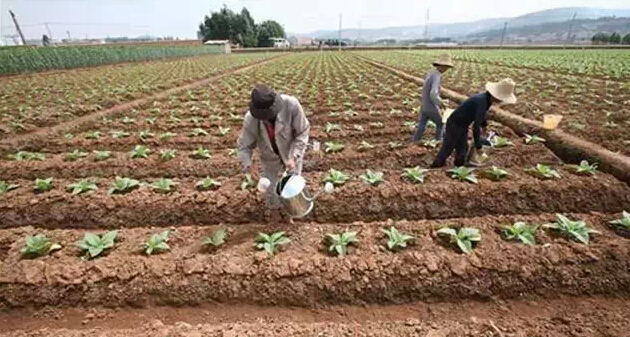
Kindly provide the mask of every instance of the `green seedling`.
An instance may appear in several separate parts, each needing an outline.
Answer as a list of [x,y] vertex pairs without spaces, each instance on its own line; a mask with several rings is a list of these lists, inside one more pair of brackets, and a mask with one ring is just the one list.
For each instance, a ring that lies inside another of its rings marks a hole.
[[403,126],[408,129],[413,130],[416,128],[416,122],[412,121],[407,121],[403,123]]
[[136,145],[129,156],[133,159],[138,158],[146,158],[150,155],[151,151],[151,150],[146,147],[142,145]]
[[85,139],[94,139],[96,140],[100,138],[101,134],[100,132],[96,131],[88,131],[85,136]]
[[159,193],[170,193],[173,189],[178,183],[173,181],[173,180],[165,178],[162,178],[150,185],[150,188],[154,190]]
[[8,155],[9,158],[15,161],[44,161],[45,159],[45,155],[40,153],[23,151],[18,151],[18,152],[14,154]]
[[67,161],[75,161],[79,159],[80,158],[86,157],[88,154],[77,149],[73,150],[75,151],[69,153],[64,156],[64,160]]
[[191,152],[191,158],[203,160],[201,159],[207,159],[211,157],[210,152],[209,150],[203,149],[204,148],[200,146],[198,149]]
[[403,147],[403,144],[398,142],[390,142],[389,145],[391,149],[397,149]]
[[342,130],[342,128],[340,124],[336,124],[330,123],[328,122],[325,127],[325,129],[326,133],[330,133],[333,131],[338,130]]
[[439,143],[440,142],[434,139],[430,139],[432,140],[425,141],[424,140],[423,145],[428,148],[436,148]]
[[244,116],[230,113],[229,116],[229,120],[236,121],[240,121],[244,119]]
[[337,112],[329,112],[328,115],[330,117],[338,117],[341,115]]
[[478,229],[472,228],[461,228],[458,230],[448,227],[439,229],[436,233],[439,234],[449,235],[451,243],[456,243],[459,248],[463,253],[467,254],[471,254],[473,251],[473,244],[477,243],[481,240],[481,236]]
[[121,131],[113,131],[109,133],[111,134],[113,138],[125,138],[130,136],[130,134],[129,132]]
[[256,244],[256,248],[260,250],[264,250],[270,255],[274,255],[276,252],[279,246],[283,246],[288,244],[292,241],[285,236],[285,232],[276,232],[270,235],[263,233],[259,233],[255,240]]
[[104,251],[113,247],[118,236],[118,231],[114,230],[106,233],[101,236],[99,236],[93,233],[86,233],[84,237],[77,245],[81,250],[85,252],[84,259],[94,258],[102,254]]
[[588,244],[590,240],[590,234],[599,234],[600,232],[595,230],[588,227],[584,221],[580,220],[573,221],[568,219],[567,217],[561,214],[556,214],[557,220],[556,222],[544,225],[545,228],[553,229],[558,231],[567,237],[572,238],[584,244]]
[[170,248],[167,242],[168,242],[168,237],[171,231],[167,230],[160,233],[153,234],[143,245],[144,252],[148,255],[155,253],[153,252],[158,252],[171,249]]
[[345,232],[341,234],[327,234],[327,238],[328,242],[329,252],[335,253],[340,256],[346,255],[347,253],[348,245],[356,244],[358,241],[356,238],[356,232]]
[[63,248],[60,244],[53,242],[43,234],[39,234],[34,236],[27,236],[25,242],[26,242],[25,246],[21,250],[21,254],[25,256],[44,256],[49,254],[54,251]]
[[383,123],[381,122],[374,122],[370,123],[370,126],[377,128],[381,128],[383,127]]
[[144,120],[150,125],[154,125],[157,119],[156,117],[149,117]]
[[555,178],[560,179],[561,175],[555,170],[550,168],[549,166],[541,164],[537,164],[534,168],[529,169],[528,171],[532,172],[539,177],[543,179],[550,179]]
[[492,166],[491,168],[485,171],[486,173],[490,178],[491,179],[495,181],[498,181],[508,176],[509,172],[506,170],[499,168],[495,166]]
[[362,151],[366,151],[374,148],[375,146],[371,144],[366,141],[362,141],[358,148],[358,149]]
[[353,128],[356,131],[363,132],[364,130],[363,126],[355,124],[354,123]]
[[255,183],[253,180],[251,175],[249,174],[245,174],[245,179],[241,184],[240,186],[241,190],[245,190],[254,188],[255,187]]
[[160,151],[160,160],[164,161],[168,161],[176,157],[176,150],[170,149],[163,149],[161,150]]
[[324,183],[330,182],[331,183],[335,186],[340,186],[344,184],[349,180],[349,176],[341,172],[334,169],[330,169],[328,174],[327,174],[323,180]]
[[524,222],[516,222],[511,226],[504,226],[503,230],[506,240],[518,240],[527,245],[535,245],[535,233],[539,226],[530,226]]
[[404,173],[402,174],[403,178],[404,178],[411,182],[415,184],[420,183],[424,183],[425,179],[425,173],[429,171],[427,169],[423,169],[418,166],[417,166],[413,168],[406,168]]
[[231,130],[231,128],[227,128],[219,127],[219,128],[218,132],[221,137],[225,136],[229,134]]
[[140,186],[140,182],[137,180],[132,179],[128,178],[122,178],[118,176],[116,176],[113,186],[109,191],[109,194],[119,193],[120,194],[129,192],[134,189]]
[[10,191],[18,188],[20,186],[16,184],[12,184],[5,182],[7,181],[0,181],[0,194],[5,194]]
[[474,173],[474,169],[470,169],[466,167],[462,166],[463,167],[459,167],[452,169],[448,170],[447,172],[451,174],[451,178],[465,182],[467,181],[472,183],[477,184],[478,182],[477,178]]
[[531,145],[532,144],[543,143],[547,141],[543,138],[536,136],[538,135],[533,135],[525,134],[525,141],[524,139],[525,144]]
[[111,152],[109,151],[93,151],[95,161],[103,161],[109,159],[111,156]]
[[206,238],[203,243],[204,245],[212,247],[218,247],[224,244],[227,234],[225,229],[221,229],[217,231],[216,231],[213,236],[209,237]]
[[574,166],[575,169],[577,174],[590,175],[595,175],[597,170],[598,165],[596,164],[591,164],[586,160],[582,160],[579,165]]
[[400,232],[394,227],[392,226],[389,230],[385,229],[380,230],[388,237],[387,248],[392,251],[398,250],[399,249],[403,249],[407,247],[407,242],[414,239],[414,237]]
[[139,133],[139,137],[142,141],[146,141],[147,139],[155,137],[153,136],[155,135],[148,130],[144,130]]
[[238,155],[238,149],[229,149],[228,152],[228,156],[231,157],[237,157]]
[[35,191],[40,193],[45,192],[51,189],[52,188],[52,184],[53,178],[51,177],[46,179],[42,179],[36,178],[35,183],[34,189]]
[[511,146],[514,144],[508,139],[504,137],[503,137],[496,136],[491,139],[493,146],[497,148],[501,148]]
[[196,128],[192,130],[190,134],[191,137],[208,136],[208,132],[200,128]]
[[162,141],[168,141],[172,139],[173,137],[177,135],[176,133],[168,132],[167,132],[159,135],[158,138]]
[[135,124],[135,119],[134,119],[126,116],[121,119],[121,123],[127,125]]
[[614,225],[615,227],[627,230],[630,230],[630,213],[623,211],[621,219],[610,221],[610,224]]
[[92,192],[98,189],[96,184],[95,183],[88,180],[81,180],[81,181],[77,183],[71,184],[68,187],[68,189],[72,190],[72,194],[75,195],[81,194],[87,192]]
[[220,182],[209,177],[206,177],[206,178],[202,180],[197,182],[195,186],[200,190],[213,190],[218,188],[222,185]]
[[332,141],[330,142],[325,142],[325,153],[333,153],[342,151],[344,149],[344,145],[338,142]]
[[182,121],[181,120],[181,119],[173,115],[171,115],[167,121],[167,123],[172,124],[176,124]]
[[383,182],[383,173],[381,172],[374,172],[368,169],[365,174],[361,175],[360,178],[369,184],[375,186]]

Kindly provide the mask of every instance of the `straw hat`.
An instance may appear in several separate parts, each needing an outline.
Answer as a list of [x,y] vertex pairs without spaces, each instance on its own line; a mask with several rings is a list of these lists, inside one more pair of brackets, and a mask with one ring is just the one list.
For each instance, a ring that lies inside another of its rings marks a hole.
[[515,83],[511,78],[507,78],[497,82],[488,82],[485,87],[488,92],[494,97],[505,103],[509,104],[513,104],[517,102],[516,96],[514,95]]
[[436,66],[440,65],[450,67],[454,67],[454,64],[453,66],[451,55],[447,53],[445,53],[439,55],[437,60],[432,64],[435,66]]

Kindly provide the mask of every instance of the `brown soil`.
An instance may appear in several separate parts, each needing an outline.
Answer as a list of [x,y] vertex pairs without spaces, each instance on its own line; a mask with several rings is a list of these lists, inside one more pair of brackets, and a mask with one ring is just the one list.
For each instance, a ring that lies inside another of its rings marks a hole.
[[[172,227],[171,251],[148,257],[140,253],[141,246],[157,228],[124,229],[119,232],[119,242],[106,256],[89,261],[82,261],[74,243],[81,239],[83,232],[71,230],[37,230],[27,227],[0,231],[0,235],[13,242],[7,258],[0,264],[0,302],[5,308],[18,307],[101,305],[110,307],[129,306],[198,304],[212,301],[313,307],[326,304],[403,303],[419,300],[508,299],[531,295],[543,296],[600,294],[627,295],[630,283],[627,239],[618,236],[605,224],[616,215],[579,214],[575,215],[603,233],[593,236],[590,246],[576,243],[541,229],[537,235],[538,246],[532,247],[504,241],[496,229],[516,221],[525,221],[539,225],[554,220],[552,213],[532,216],[524,215],[453,219],[446,221],[395,222],[396,228],[417,238],[409,249],[396,253],[384,250],[385,238],[379,229],[390,225],[394,222],[342,224],[338,225],[300,224],[295,227],[250,225],[227,227],[229,235],[226,245],[213,252],[203,251],[200,242],[218,228],[192,227]],[[482,238],[473,255],[462,255],[443,239],[435,236],[433,230],[446,225],[480,228]],[[19,251],[24,244],[24,236],[42,233],[66,247],[50,256],[34,260],[21,259]],[[330,257],[322,240],[326,234],[344,230],[358,231],[359,244],[344,258]],[[284,229],[292,242],[274,257],[254,250],[253,239],[257,232],[271,232]]]

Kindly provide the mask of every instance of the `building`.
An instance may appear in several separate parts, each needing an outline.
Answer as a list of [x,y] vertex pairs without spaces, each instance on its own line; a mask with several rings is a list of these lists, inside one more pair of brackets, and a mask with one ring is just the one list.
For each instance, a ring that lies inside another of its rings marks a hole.
[[289,42],[284,38],[270,38],[270,40],[272,43],[274,48],[290,48],[291,46]]
[[204,45],[219,45],[223,47],[223,53],[227,54],[231,53],[231,49],[230,42],[229,40],[209,40],[205,42],[204,41]]

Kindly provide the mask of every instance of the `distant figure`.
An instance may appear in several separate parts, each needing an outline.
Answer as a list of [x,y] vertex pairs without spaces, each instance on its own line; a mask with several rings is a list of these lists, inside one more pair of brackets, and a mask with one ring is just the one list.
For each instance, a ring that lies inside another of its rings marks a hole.
[[475,149],[480,150],[483,145],[481,135],[481,129],[486,127],[487,123],[487,112],[493,103],[503,102],[509,104],[516,103],[517,99],[514,93],[515,84],[512,79],[507,78],[495,83],[490,82],[486,84],[486,92],[477,94],[467,99],[452,113],[447,122],[445,138],[438,154],[430,168],[435,168],[444,166],[448,158],[452,153],[454,149],[456,153],[454,165],[457,167],[465,165],[468,149],[468,134],[469,126],[473,123],[473,136]]
[[46,35],[44,34],[42,37],[42,45],[45,46],[49,46],[50,44],[50,38]]
[[428,121],[431,120],[436,126],[436,130],[435,141],[442,141],[442,134],[443,126],[441,109],[446,107],[440,97],[442,74],[454,66],[452,62],[450,54],[441,54],[433,64],[435,68],[429,71],[425,78],[422,89],[420,117],[413,138],[413,142],[417,142],[421,140],[425,131]]

